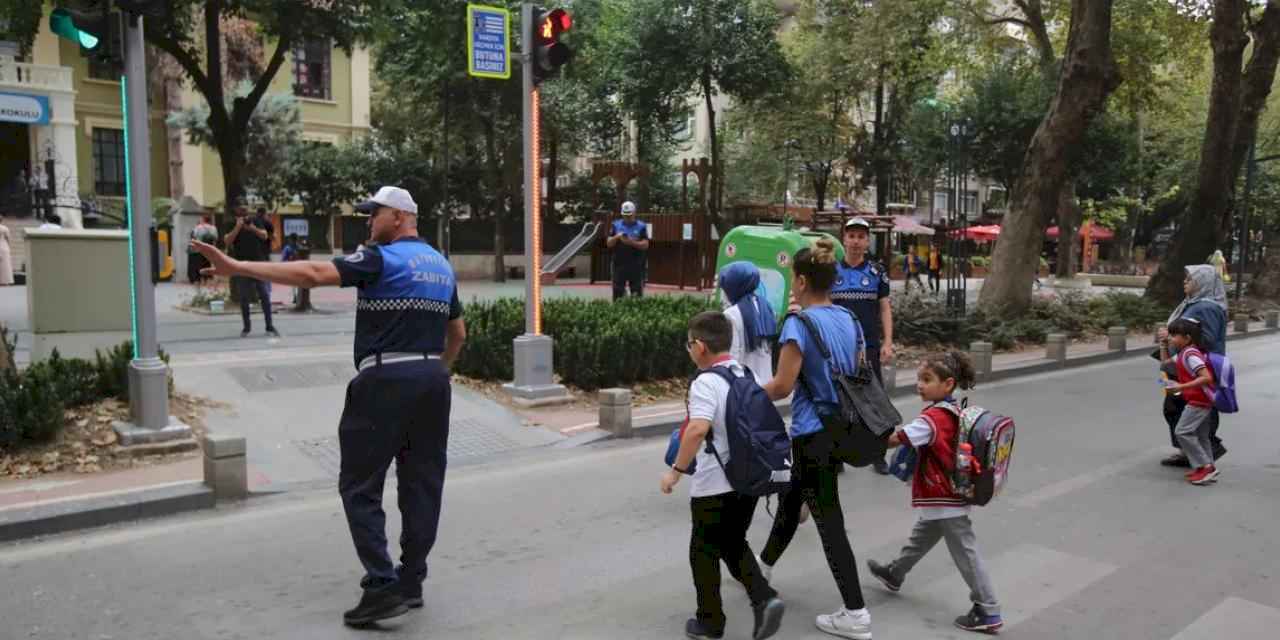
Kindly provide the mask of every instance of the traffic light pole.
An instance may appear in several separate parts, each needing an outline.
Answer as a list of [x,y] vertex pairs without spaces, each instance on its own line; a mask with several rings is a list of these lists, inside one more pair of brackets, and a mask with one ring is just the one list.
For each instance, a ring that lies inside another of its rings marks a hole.
[[157,442],[190,437],[190,427],[175,421],[169,414],[168,366],[158,355],[155,285],[152,278],[151,211],[149,116],[145,62],[145,46],[142,17],[124,15],[126,142],[128,173],[128,214],[130,234],[131,270],[134,311],[134,358],[129,365],[128,376],[131,422],[113,425],[123,445]]
[[526,285],[525,313],[526,333],[513,341],[515,382],[504,385],[504,389],[519,403],[527,405],[554,404],[571,399],[564,387],[553,381],[553,338],[541,334],[541,289],[540,285],[541,233],[539,110],[538,96],[533,74],[534,54],[532,41],[534,9],[531,3],[521,5],[522,29],[522,67],[523,97],[525,273]]

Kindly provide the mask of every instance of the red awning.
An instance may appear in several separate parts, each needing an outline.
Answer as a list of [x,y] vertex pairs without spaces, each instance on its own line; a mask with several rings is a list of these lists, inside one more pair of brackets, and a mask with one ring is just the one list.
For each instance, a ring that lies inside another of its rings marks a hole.
[[[980,242],[989,242],[993,241],[1000,235],[1001,229],[1000,225],[982,225],[965,228],[963,238],[974,240]],[[950,232],[951,237],[960,237],[960,230],[954,230]]]
[[[1097,241],[1114,239],[1115,233],[1110,229],[1095,224],[1090,226],[1090,235],[1091,239]],[[1046,230],[1046,237],[1053,239],[1057,239],[1060,234],[1060,230],[1058,226],[1052,226]],[[1084,238],[1085,229],[1083,226],[1078,233],[1078,238]]]

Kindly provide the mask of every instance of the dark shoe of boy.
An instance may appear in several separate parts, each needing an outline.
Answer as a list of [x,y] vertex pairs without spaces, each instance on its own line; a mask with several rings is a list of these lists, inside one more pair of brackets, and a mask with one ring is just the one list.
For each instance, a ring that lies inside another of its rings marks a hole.
[[955,626],[959,628],[967,631],[991,634],[996,634],[1003,627],[1003,621],[1000,615],[989,615],[984,613],[975,605],[967,614],[959,617],[955,621]]
[[409,608],[399,590],[393,584],[379,589],[365,589],[360,601],[356,607],[344,613],[344,623],[353,627],[366,627],[378,621],[393,618],[406,614]]
[[868,560],[867,565],[870,573],[875,577],[890,591],[895,593],[900,591],[902,585],[902,581],[894,577],[889,566],[883,565],[873,560]]
[[1213,458],[1215,462],[1226,454],[1228,451],[1224,446],[1219,443],[1214,443],[1213,450]]
[[763,640],[772,636],[778,631],[785,609],[785,603],[775,596],[757,606],[753,606],[754,618],[753,640]]
[[1171,467],[1186,468],[1190,468],[1190,461],[1183,453],[1179,452],[1165,458],[1160,461],[1160,465]]
[[716,639],[723,638],[724,634],[723,628],[718,630],[714,629],[707,623],[700,621],[695,618],[691,618],[686,622],[685,633],[688,638],[699,639],[705,638]]
[[880,475],[890,475],[889,466],[885,460],[881,459],[873,462],[873,467],[876,473]]

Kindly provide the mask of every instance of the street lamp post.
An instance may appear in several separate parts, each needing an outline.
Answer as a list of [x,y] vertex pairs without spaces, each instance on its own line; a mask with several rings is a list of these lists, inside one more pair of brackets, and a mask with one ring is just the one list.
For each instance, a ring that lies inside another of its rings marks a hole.
[[947,279],[946,308],[953,317],[961,317],[965,314],[967,305],[967,277],[966,270],[968,259],[965,234],[968,224],[967,203],[960,200],[967,185],[968,168],[965,163],[966,139],[968,132],[968,122],[953,119],[949,127],[948,180],[947,226],[949,236],[947,240],[949,263],[946,267]]

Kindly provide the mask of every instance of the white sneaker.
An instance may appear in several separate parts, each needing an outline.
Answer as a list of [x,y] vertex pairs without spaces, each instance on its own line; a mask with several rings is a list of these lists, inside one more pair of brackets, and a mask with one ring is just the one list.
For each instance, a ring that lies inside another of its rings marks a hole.
[[870,613],[866,609],[862,609],[859,614],[842,607],[834,613],[829,615],[820,615],[816,617],[816,626],[825,633],[855,640],[872,640]]
[[768,565],[764,562],[759,554],[756,554],[755,558],[756,558],[761,573],[767,582],[771,582],[772,578],[772,567]]

